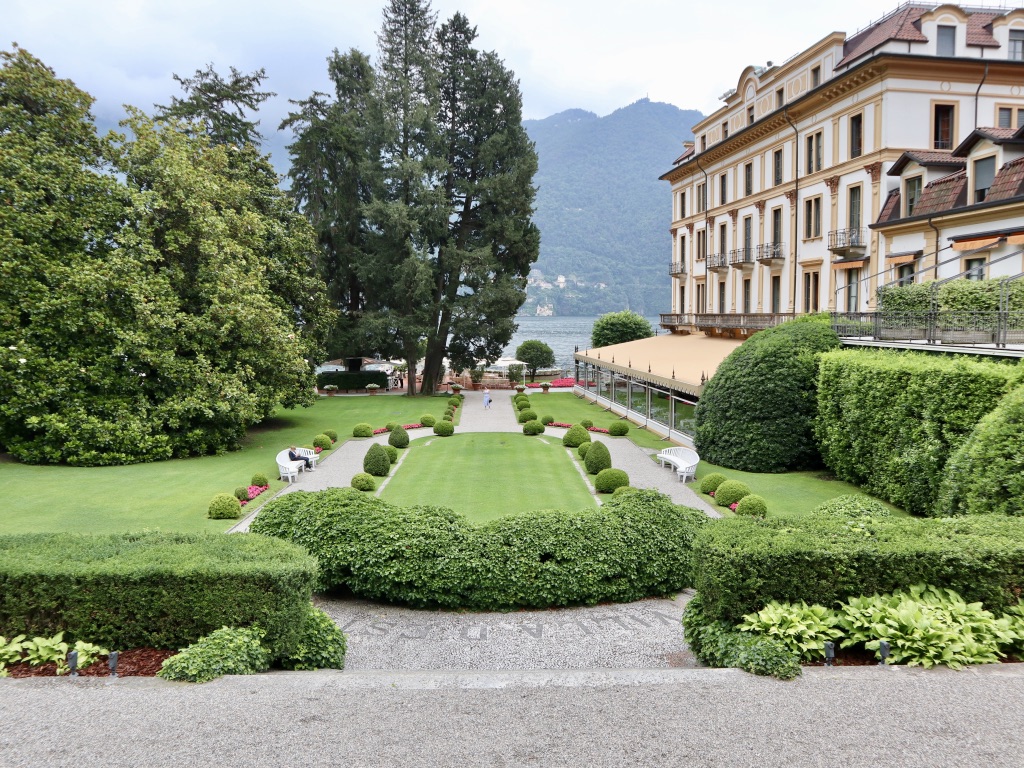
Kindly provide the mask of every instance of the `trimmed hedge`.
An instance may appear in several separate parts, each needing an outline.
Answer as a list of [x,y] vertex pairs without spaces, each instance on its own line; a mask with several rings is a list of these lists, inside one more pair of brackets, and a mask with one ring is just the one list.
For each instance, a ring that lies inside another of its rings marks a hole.
[[702,512],[673,505],[669,498],[650,490],[610,497],[600,509],[534,512],[505,516],[477,527],[449,509],[423,506],[401,508],[349,489],[333,489],[315,493],[294,492],[268,503],[252,525],[255,532],[284,537],[310,550],[321,562],[319,589],[349,588],[358,596],[418,606],[490,610],[635,600],[646,596],[672,594],[691,584],[691,543],[698,530],[710,521]]
[[537,416],[536,412],[527,408],[528,409],[521,410],[518,415],[518,423],[523,424],[530,421],[537,421]]
[[533,436],[541,434],[545,431],[545,426],[539,421],[533,420],[525,423],[523,427],[523,435]]
[[373,492],[376,488],[376,482],[373,476],[365,472],[362,472],[354,474],[350,483],[353,488],[359,491],[368,492]]
[[596,475],[603,470],[608,469],[612,467],[612,462],[609,450],[605,444],[599,441],[593,441],[591,446],[587,451],[584,458],[584,465],[588,473],[592,475]]
[[628,422],[624,420],[614,421],[609,427],[608,431],[611,436],[624,436],[629,433],[630,426]]
[[200,683],[208,682],[227,674],[236,675],[256,674],[268,670],[271,660],[270,655],[261,643],[263,636],[261,629],[232,628],[226,626],[199,639],[176,655],[165,660],[157,675],[166,680]]
[[314,438],[312,443],[315,449],[320,447],[321,451],[330,450],[333,445],[332,439],[327,434],[317,434]]
[[322,372],[316,376],[317,387],[322,388],[328,385],[334,385],[343,390],[352,390],[365,389],[368,384],[376,384],[383,388],[388,387],[388,377],[386,373],[379,371],[340,372]]
[[727,481],[726,476],[720,473],[710,473],[701,479],[699,489],[702,494],[709,494],[716,491],[721,484]]
[[386,451],[382,445],[376,443],[371,445],[364,457],[363,464],[363,470],[367,473],[376,477],[384,477],[388,475],[391,467],[391,462]]
[[801,520],[736,518],[719,521],[703,529],[693,546],[695,585],[711,618],[737,623],[744,615],[762,609],[769,601],[814,603],[829,606],[853,596],[889,593],[920,582],[956,590],[969,602],[980,601],[997,614],[1015,604],[1024,587],[1024,521],[996,516],[919,520],[894,517],[853,521],[814,515]]
[[762,496],[754,494],[748,494],[738,501],[735,513],[740,516],[757,517],[766,517],[768,512],[766,500]]
[[579,456],[581,460],[585,460],[587,453],[589,449],[593,443],[589,441],[582,443],[577,447],[577,451]]
[[69,640],[81,639],[111,648],[152,647],[166,649],[181,648],[224,626],[258,626],[266,632],[265,643],[276,656],[291,650],[297,641],[317,573],[316,561],[295,545],[256,535],[194,535],[159,533],[109,535],[42,534],[0,537],[0,635],[50,636],[63,630]]
[[818,395],[817,435],[825,463],[839,478],[914,514],[927,514],[935,507],[948,458],[962,445],[981,418],[993,408],[1019,374],[1013,366],[964,358],[882,350],[838,350],[821,355]]
[[582,443],[591,441],[590,433],[581,425],[578,424],[571,427],[562,437],[563,446],[571,448],[578,448]]
[[362,438],[373,436],[373,426],[367,423],[359,423],[354,426],[353,431],[353,437]]
[[864,494],[846,494],[826,501],[813,510],[813,514],[836,518],[844,520],[853,520],[864,517],[884,518],[891,516],[891,512],[883,503]]
[[441,420],[434,425],[433,430],[434,434],[443,437],[454,435],[454,426],[450,420]]
[[398,449],[404,449],[408,447],[410,440],[408,433],[402,425],[396,425],[390,432],[388,439],[388,445]]
[[817,355],[840,345],[827,316],[812,316],[793,320],[753,335],[726,358],[706,385],[695,410],[695,446],[702,459],[711,463],[735,469],[754,472],[780,472],[819,466],[820,458],[812,436],[816,410]]
[[553,416],[548,415],[544,415],[540,420],[545,426],[552,424],[554,420]]
[[390,462],[393,466],[398,460],[399,456],[399,452],[397,448],[392,445],[388,444],[383,446],[388,456]]
[[629,477],[627,473],[620,469],[606,468],[599,471],[594,481],[595,490],[600,493],[612,493],[618,489],[629,485]]
[[433,415],[425,414],[420,417],[419,423],[424,427],[433,427],[436,423],[436,419]]
[[734,503],[738,503],[744,497],[750,495],[751,491],[745,483],[735,480],[727,480],[718,486],[715,492],[715,500],[717,505],[727,507]]
[[[235,519],[241,517],[242,511],[240,500],[233,495],[224,493],[214,495],[209,505],[207,516],[211,519]],[[246,488],[246,499],[248,499],[248,492]]]

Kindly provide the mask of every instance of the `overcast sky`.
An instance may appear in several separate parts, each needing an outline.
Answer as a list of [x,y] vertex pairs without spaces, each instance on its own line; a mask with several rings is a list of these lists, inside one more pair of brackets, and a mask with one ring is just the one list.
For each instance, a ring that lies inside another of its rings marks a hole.
[[[671,0],[433,0],[440,22],[461,10],[479,30],[478,46],[496,51],[521,80],[525,118],[543,118],[569,108],[583,108],[603,116],[642,97],[708,113],[720,106],[718,96],[733,87],[746,64],[780,63],[834,31],[851,34],[896,8],[898,0],[860,0],[856,3],[735,0],[701,3]],[[104,126],[117,123],[124,102],[147,110],[179,93],[171,73],[187,76],[211,62],[223,74],[231,65],[245,72],[264,67],[269,77],[265,87],[280,94],[261,111],[261,131],[271,135],[288,109],[287,99],[305,98],[316,89],[326,90],[325,59],[335,47],[343,51],[355,47],[374,56],[384,0],[292,0],[285,2],[214,0],[5,0],[0,17],[1,43],[6,50],[15,41],[98,99],[93,112]]]

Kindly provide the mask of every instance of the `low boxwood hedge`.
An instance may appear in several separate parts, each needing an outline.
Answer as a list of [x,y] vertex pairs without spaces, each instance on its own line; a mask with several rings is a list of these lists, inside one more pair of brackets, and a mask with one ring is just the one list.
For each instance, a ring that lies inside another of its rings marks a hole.
[[545,426],[540,421],[534,420],[526,422],[523,426],[523,434],[529,436],[539,435],[545,431]]
[[298,546],[257,535],[192,535],[165,533],[109,535],[43,534],[0,537],[0,635],[50,636],[63,630],[67,639],[82,639],[112,648],[151,647],[167,649],[183,648],[220,627],[257,625],[266,632],[265,643],[276,656],[293,649],[306,614],[317,571],[316,562]]

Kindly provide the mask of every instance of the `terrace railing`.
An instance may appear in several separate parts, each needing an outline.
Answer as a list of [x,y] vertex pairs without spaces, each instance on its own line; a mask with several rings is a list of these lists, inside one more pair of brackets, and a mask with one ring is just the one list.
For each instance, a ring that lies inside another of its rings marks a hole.
[[957,346],[992,345],[1002,348],[1007,346],[1024,344],[1024,311],[998,311],[976,312],[954,311],[933,311],[929,312],[888,312],[832,313],[832,327],[840,337],[887,341],[922,342]]

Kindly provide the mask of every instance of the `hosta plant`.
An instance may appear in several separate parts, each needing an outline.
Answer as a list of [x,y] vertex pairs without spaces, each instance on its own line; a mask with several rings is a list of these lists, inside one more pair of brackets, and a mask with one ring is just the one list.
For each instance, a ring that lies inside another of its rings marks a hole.
[[756,613],[745,615],[743,621],[737,627],[740,631],[759,633],[777,640],[805,660],[824,658],[825,642],[837,640],[842,634],[835,611],[820,605],[808,605],[804,602],[796,603],[781,603],[773,601]]

